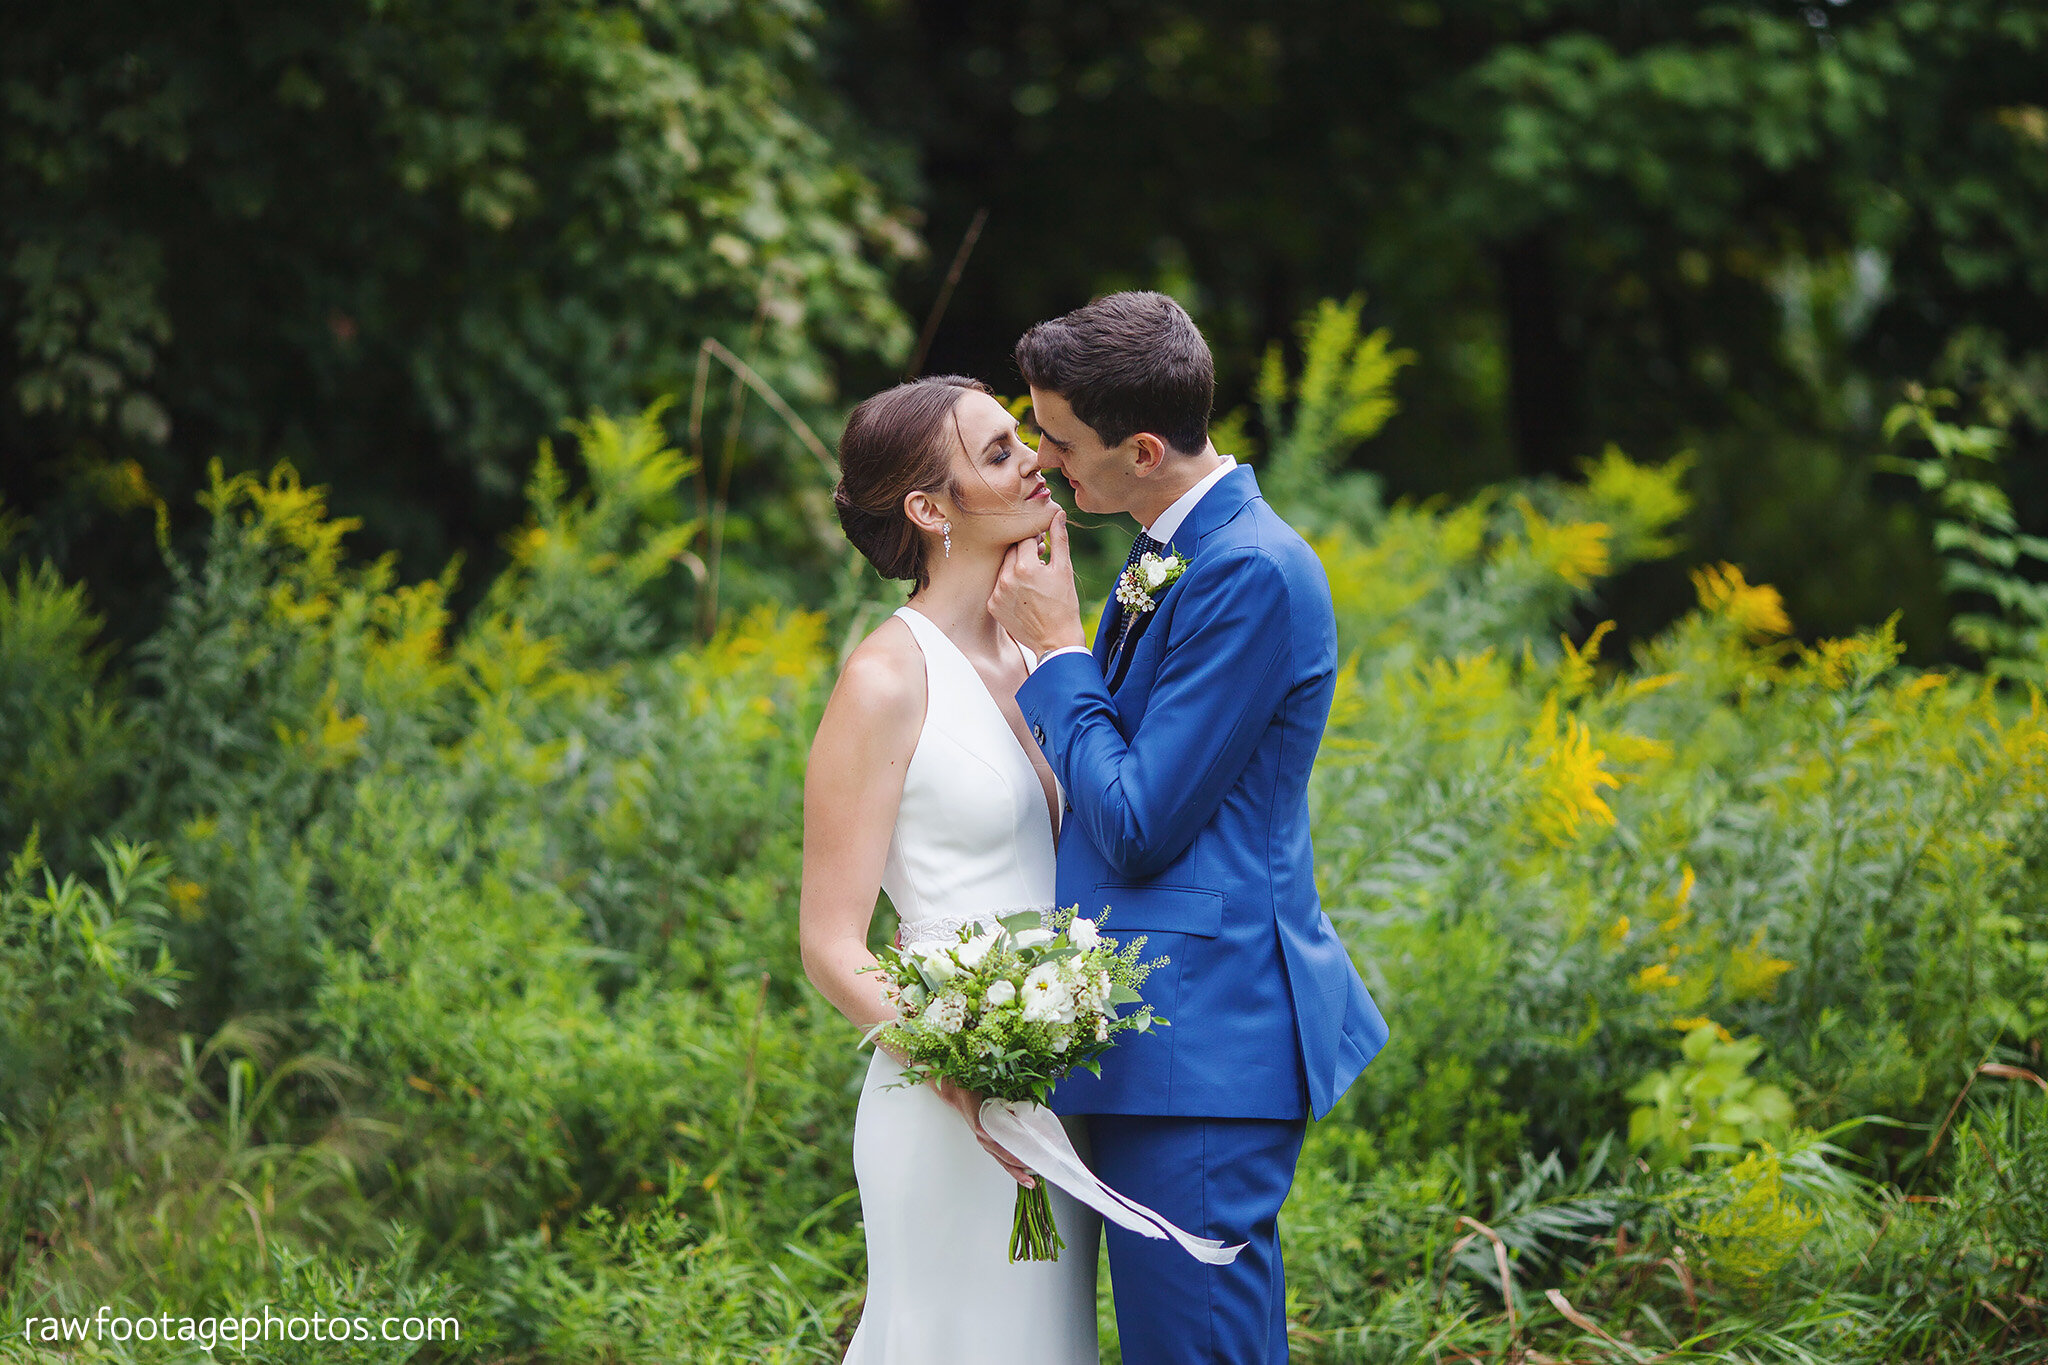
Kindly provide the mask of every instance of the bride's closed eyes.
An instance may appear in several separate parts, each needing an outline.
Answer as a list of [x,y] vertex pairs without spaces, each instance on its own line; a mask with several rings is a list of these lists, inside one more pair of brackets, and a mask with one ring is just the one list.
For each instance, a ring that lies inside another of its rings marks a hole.
[[1022,443],[1013,427],[1009,432],[1001,434],[992,439],[988,448],[991,453],[989,463],[998,465],[1007,461],[1014,452],[1012,447],[1022,447]]

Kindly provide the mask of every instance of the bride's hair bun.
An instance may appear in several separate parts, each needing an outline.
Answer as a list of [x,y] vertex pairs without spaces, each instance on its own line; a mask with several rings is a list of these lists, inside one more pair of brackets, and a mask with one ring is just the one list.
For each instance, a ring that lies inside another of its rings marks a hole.
[[842,479],[834,491],[834,505],[845,536],[869,561],[883,577],[893,579],[920,578],[921,544],[913,526],[898,508],[894,515],[866,510],[855,502]]
[[951,491],[953,431],[949,418],[966,391],[991,392],[983,382],[957,374],[919,378],[869,397],[855,408],[840,439],[838,452],[842,476],[834,491],[834,506],[846,537],[885,578],[913,580],[920,589],[929,581],[925,538],[905,514],[903,503],[910,491]]

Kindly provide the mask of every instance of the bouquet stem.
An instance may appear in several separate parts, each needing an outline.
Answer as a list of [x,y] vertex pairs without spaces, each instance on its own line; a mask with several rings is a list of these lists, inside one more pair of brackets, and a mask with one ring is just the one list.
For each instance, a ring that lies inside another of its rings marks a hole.
[[1064,1246],[1053,1217],[1049,1195],[1049,1185],[1040,1175],[1030,1188],[1020,1186],[1017,1193],[1009,1251],[1009,1261],[1056,1261]]

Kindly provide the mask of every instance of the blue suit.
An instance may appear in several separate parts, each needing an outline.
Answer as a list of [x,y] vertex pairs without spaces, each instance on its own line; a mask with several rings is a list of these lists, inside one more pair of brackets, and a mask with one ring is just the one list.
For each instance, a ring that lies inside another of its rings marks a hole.
[[1113,598],[1097,633],[1093,661],[1075,652],[1046,659],[1017,691],[1018,704],[1066,791],[1070,807],[1058,849],[1057,900],[1089,916],[1109,906],[1104,932],[1119,941],[1143,932],[1147,956],[1170,955],[1142,992],[1171,1026],[1121,1036],[1096,1077],[1080,1072],[1058,1085],[1051,1106],[1061,1114],[1088,1114],[1096,1168],[1107,1182],[1194,1232],[1251,1244],[1230,1267],[1205,1267],[1172,1246],[1110,1228],[1110,1248],[1126,1362],[1285,1360],[1284,1290],[1274,1220],[1289,1187],[1307,1117],[1322,1117],[1388,1039],[1387,1027],[1321,904],[1314,883],[1307,786],[1334,692],[1338,655],[1329,585],[1312,550],[1262,499],[1249,466],[1223,476],[1192,508],[1170,542],[1191,564],[1113,651],[1124,614]]

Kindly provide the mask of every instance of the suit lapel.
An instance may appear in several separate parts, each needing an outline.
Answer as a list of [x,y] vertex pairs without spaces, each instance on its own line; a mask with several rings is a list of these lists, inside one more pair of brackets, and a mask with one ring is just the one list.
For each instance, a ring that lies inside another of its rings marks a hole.
[[1112,647],[1122,619],[1122,607],[1112,590],[1098,624],[1091,651],[1102,674],[1108,676]]
[[[1259,491],[1250,466],[1241,462],[1197,500],[1169,542],[1169,551],[1182,546],[1198,547],[1211,531],[1229,522]],[[1104,667],[1112,693],[1120,685],[1141,638],[1162,607],[1158,605],[1134,621],[1120,651]],[[1113,594],[1110,605],[1117,610],[1107,615],[1097,637],[1098,657],[1103,657],[1101,647],[1106,634],[1112,642],[1123,613]],[[1184,551],[1192,562],[1195,551]],[[1163,594],[1154,600],[1163,604]],[[1173,585],[1164,590],[1170,594]]]

